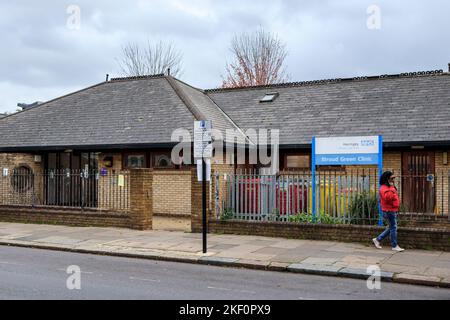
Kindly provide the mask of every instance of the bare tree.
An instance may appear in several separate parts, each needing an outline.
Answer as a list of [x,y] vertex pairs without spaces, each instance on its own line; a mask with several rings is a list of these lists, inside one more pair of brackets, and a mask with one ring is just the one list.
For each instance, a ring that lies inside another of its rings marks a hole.
[[277,35],[267,32],[262,27],[255,32],[251,33],[242,33],[234,36],[230,49],[233,55],[233,61],[226,66],[227,75],[223,79],[222,87],[226,88],[274,84],[288,81],[289,77],[286,73],[286,69],[284,63],[287,56],[287,52],[285,44],[279,39]]
[[180,51],[178,51],[174,44],[161,41],[153,44],[148,41],[146,47],[142,47],[135,43],[129,43],[122,48],[122,54],[121,58],[117,60],[122,74],[125,76],[141,76],[146,75],[165,74],[169,68],[172,76],[180,76],[182,72],[182,55]]

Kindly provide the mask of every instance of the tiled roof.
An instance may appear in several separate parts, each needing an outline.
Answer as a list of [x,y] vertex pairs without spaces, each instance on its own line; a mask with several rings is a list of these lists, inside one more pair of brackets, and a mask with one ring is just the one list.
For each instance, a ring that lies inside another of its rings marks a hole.
[[210,97],[205,94],[203,90],[195,88],[177,79],[169,77],[167,79],[179,96],[195,116],[200,120],[211,120],[214,128],[220,130],[224,135],[224,140],[226,137],[224,132],[228,129],[238,129],[234,123],[214,102]]
[[233,127],[232,122],[224,116],[221,110],[203,93],[178,81],[162,75],[144,77],[122,78],[117,78],[62,97],[45,103],[33,108],[7,117],[2,120],[0,127],[0,149],[35,147],[43,148],[77,146],[77,147],[104,146],[170,144],[172,132],[176,129],[183,128],[192,132],[194,120],[202,120],[185,103],[179,95],[187,96],[202,109],[202,116],[209,119],[214,119],[218,127],[224,128]]
[[[413,142],[450,142],[450,74],[438,71],[431,73],[411,74],[351,79],[339,79],[326,81],[283,84],[279,85],[247,88],[206,90],[207,94],[244,130],[251,128],[280,129],[281,144],[290,145],[310,145],[313,136],[383,135],[386,142],[390,143]],[[273,103],[259,103],[265,94],[274,92],[280,93]]]
[[[231,128],[240,130],[255,129],[280,129],[281,144],[293,146],[306,146],[310,144],[313,136],[383,135],[387,143],[450,142],[450,74],[439,72],[349,79],[339,79],[309,82],[301,82],[249,88],[203,90],[195,88],[174,78],[162,75],[114,79],[53,100],[22,112],[7,116],[0,121],[0,151],[20,149],[83,147],[125,147],[170,144],[172,132],[179,128],[192,129],[194,120],[211,119],[215,128],[223,130]],[[266,93],[279,93],[273,102],[259,103]]]

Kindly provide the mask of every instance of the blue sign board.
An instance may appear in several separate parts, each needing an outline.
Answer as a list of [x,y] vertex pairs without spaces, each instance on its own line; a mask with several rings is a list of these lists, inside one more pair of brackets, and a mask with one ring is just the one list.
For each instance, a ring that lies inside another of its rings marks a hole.
[[[313,138],[312,163],[313,168],[312,173],[313,184],[315,185],[316,170],[316,166],[324,166],[343,165],[347,166],[354,165],[379,165],[379,177],[381,177],[383,168],[383,140],[382,136],[372,136],[370,137],[341,137],[319,138]],[[313,190],[312,198],[314,204],[316,203],[316,188],[312,188]],[[313,206],[313,217],[316,218],[316,205]],[[381,208],[380,209],[380,219],[379,224],[382,225]]]
[[379,161],[379,153],[375,154],[350,154],[342,155],[336,154],[320,155],[316,155],[316,165],[322,166],[339,165],[378,165]]

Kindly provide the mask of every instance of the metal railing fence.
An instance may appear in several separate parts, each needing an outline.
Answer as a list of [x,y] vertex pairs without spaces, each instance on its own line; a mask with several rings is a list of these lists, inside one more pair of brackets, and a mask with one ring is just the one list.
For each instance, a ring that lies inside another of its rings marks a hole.
[[[217,218],[257,221],[298,222],[313,223],[312,208],[316,208],[316,222],[331,224],[351,224],[376,225],[379,221],[379,185],[378,170],[364,169],[352,171],[317,171],[315,184],[312,180],[312,172],[308,171],[294,172],[285,172],[279,175],[263,175],[251,173],[215,175],[216,211]],[[402,201],[401,215],[420,216],[448,217],[450,192],[450,172],[441,172],[433,175],[423,176],[410,175],[406,176],[397,175],[396,185]],[[312,203],[312,188],[316,188],[316,203]]]
[[77,208],[83,209],[88,208],[101,210],[116,211],[124,212],[129,211],[129,194],[130,190],[129,181],[129,172],[116,172],[104,170],[76,170],[62,169],[56,170],[34,171],[27,168],[22,168],[9,171],[3,170],[0,180],[0,205],[17,206],[47,206]]

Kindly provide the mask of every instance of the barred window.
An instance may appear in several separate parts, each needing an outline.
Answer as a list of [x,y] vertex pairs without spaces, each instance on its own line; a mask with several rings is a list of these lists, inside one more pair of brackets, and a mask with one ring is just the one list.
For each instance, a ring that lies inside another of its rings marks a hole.
[[27,166],[22,165],[24,166],[15,167],[12,173],[11,180],[11,185],[14,191],[19,193],[23,193],[28,191],[34,187],[34,178],[33,171]]
[[146,161],[145,154],[127,154],[125,157],[125,168],[145,168],[146,166]]
[[171,160],[169,156],[165,154],[157,154],[159,155],[155,155],[155,163],[154,167],[157,168],[169,168],[173,167]]

